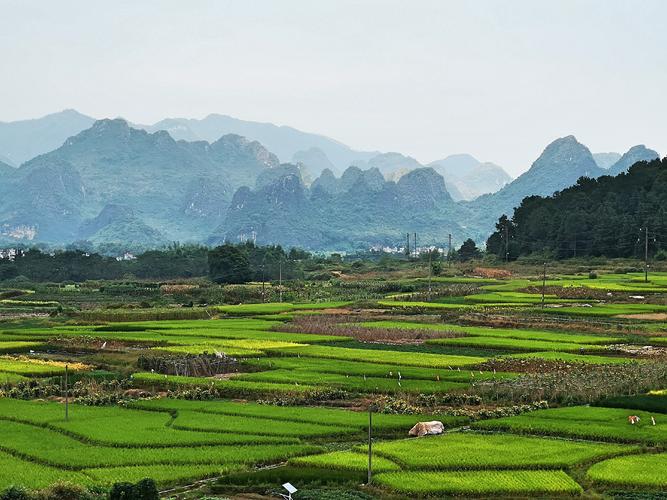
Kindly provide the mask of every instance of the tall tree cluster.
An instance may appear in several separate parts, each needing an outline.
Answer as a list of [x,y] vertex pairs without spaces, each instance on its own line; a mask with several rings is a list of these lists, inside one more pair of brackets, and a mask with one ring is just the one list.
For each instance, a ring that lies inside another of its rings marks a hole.
[[547,252],[559,259],[590,256],[619,257],[643,256],[646,242],[651,254],[667,247],[667,159],[648,162],[640,162],[632,166],[627,173],[623,173],[615,177],[605,176],[596,179],[580,178],[575,185],[548,197],[533,196],[524,198],[520,206],[515,209],[511,219],[504,215],[499,219],[494,232],[487,240],[487,251],[505,260],[506,256],[511,259],[537,252]]

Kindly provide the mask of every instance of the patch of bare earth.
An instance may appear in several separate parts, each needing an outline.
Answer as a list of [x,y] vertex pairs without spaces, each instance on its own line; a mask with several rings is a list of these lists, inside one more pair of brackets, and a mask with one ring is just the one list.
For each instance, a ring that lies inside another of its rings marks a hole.
[[616,318],[629,319],[652,320],[659,321],[663,321],[667,320],[667,313],[638,313],[634,314],[623,314],[613,316]]

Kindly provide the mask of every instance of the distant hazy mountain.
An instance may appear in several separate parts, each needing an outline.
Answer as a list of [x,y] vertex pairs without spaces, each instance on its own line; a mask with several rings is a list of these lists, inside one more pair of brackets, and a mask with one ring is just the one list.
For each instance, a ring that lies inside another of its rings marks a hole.
[[627,171],[629,167],[640,161],[650,161],[659,158],[659,154],[655,151],[647,148],[643,145],[636,145],[631,148],[611,166],[608,169],[607,174],[614,176]]
[[600,168],[607,169],[610,167],[620,159],[622,155],[620,153],[612,152],[607,152],[605,153],[593,153],[593,157],[596,163]]
[[468,154],[453,154],[441,160],[436,160],[428,165],[444,176],[462,177],[469,173],[480,164],[480,161]]
[[550,195],[574,184],[581,177],[597,177],[608,172],[598,167],[591,153],[587,147],[577,141],[574,136],[567,136],[556,140],[547,146],[545,150],[527,171],[496,193],[481,196],[469,204],[481,217],[480,223],[490,229],[499,216],[503,214],[511,214],[514,208],[519,205],[524,197],[534,195]]
[[502,167],[490,162],[481,162],[469,154],[456,154],[430,163],[429,166],[433,168],[444,177],[447,186],[450,193],[456,201],[465,200],[471,200],[483,194],[494,193],[509,183],[512,179]]
[[0,177],[9,176],[13,175],[15,168],[10,165],[7,163],[0,160]]
[[61,146],[66,139],[91,126],[95,120],[74,110],[66,110],[61,112],[48,115],[41,118],[11,122],[0,122],[0,155],[8,159],[10,164],[17,166],[26,161],[36,156],[53,150]]
[[419,168],[406,173],[396,182],[385,180],[377,168],[362,170],[357,167],[349,167],[339,179],[326,169],[309,189],[304,186],[296,172],[289,170],[269,184],[262,183],[257,189],[241,188],[235,194],[224,222],[210,239],[210,244],[227,240],[232,241],[254,237],[260,243],[278,243],[288,246],[297,246],[313,249],[350,249],[381,245],[393,246],[402,245],[407,232],[417,232],[421,245],[446,242],[448,232],[460,238],[465,234],[474,234],[473,230],[463,228],[461,224],[468,212],[452,200],[445,187],[443,178],[431,168]]
[[359,161],[355,162],[355,166],[366,168],[377,168],[387,180],[399,180],[401,176],[413,170],[425,167],[415,159],[395,152],[390,152],[376,155],[366,161]]
[[15,167],[16,166],[10,159],[5,156],[1,154],[0,155],[0,164],[3,164],[11,167]]
[[98,121],[90,128],[69,139],[55,151],[39,156],[15,169],[0,203],[0,224],[7,232],[17,227],[33,228],[31,235],[36,240],[51,242],[65,242],[83,238],[99,241],[113,234],[117,241],[133,242],[141,233],[153,242],[161,235],[170,240],[202,240],[220,222],[233,193],[239,186],[252,183],[263,171],[278,166],[278,159],[258,143],[235,135],[224,136],[213,143],[176,141],[163,130],[152,134],[132,128],[122,119]]
[[302,164],[307,172],[311,175],[318,176],[325,170],[335,171],[337,169],[322,150],[316,147],[312,147],[304,151],[297,151],[292,157],[291,162],[295,164]]
[[356,160],[369,158],[378,153],[355,151],[342,143],[321,135],[303,132],[292,127],[242,120],[219,114],[211,114],[203,119],[169,118],[151,125],[141,125],[148,131],[166,130],[174,138],[188,141],[203,140],[211,142],[226,134],[236,134],[259,142],[275,154],[283,161],[291,161],[296,153],[316,148],[323,152],[331,163],[338,169],[344,169]]

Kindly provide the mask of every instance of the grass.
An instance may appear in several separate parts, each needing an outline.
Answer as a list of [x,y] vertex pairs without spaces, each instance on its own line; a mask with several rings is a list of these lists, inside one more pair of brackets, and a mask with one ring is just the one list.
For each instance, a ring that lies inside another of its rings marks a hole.
[[233,315],[251,315],[274,314],[303,310],[314,310],[336,308],[344,307],[353,303],[348,301],[339,301],[335,302],[331,301],[330,302],[310,303],[295,304],[289,303],[268,303],[246,304],[232,305],[214,306],[217,311]]
[[541,359],[547,361],[558,361],[568,363],[605,364],[625,364],[639,361],[629,358],[616,357],[596,355],[577,354],[555,351],[548,351],[544,352],[537,352],[514,354],[508,355],[503,357],[515,359]]
[[649,304],[634,304],[618,303],[616,304],[595,304],[590,307],[572,307],[546,308],[544,309],[536,308],[531,311],[552,314],[592,316],[612,316],[651,313],[667,313],[667,306],[663,305]]
[[81,441],[57,431],[33,425],[7,421],[2,423],[3,432],[2,449],[56,467],[79,470],[85,468],[113,467],[118,466],[160,464],[220,464],[233,463],[244,464],[275,460],[300,454],[318,452],[318,447],[294,443],[262,443],[260,438],[258,444],[203,446],[191,446],[160,448],[149,447],[143,448],[127,448],[95,445]]
[[81,363],[68,363],[53,361],[48,361],[39,359],[23,357],[18,357],[0,356],[0,372],[7,372],[25,376],[36,376],[41,377],[62,375],[65,371],[65,365],[67,365],[69,371],[73,372],[90,370],[90,367]]
[[[273,420],[312,423],[323,425],[353,427],[360,430],[365,429],[368,423],[368,416],[366,412],[361,412],[338,409],[314,407],[275,406],[252,403],[241,404],[227,401],[189,401],[163,398],[161,399],[145,400],[132,403],[132,407],[151,410],[161,410],[170,412],[195,411],[213,414],[268,418]],[[432,419],[432,416],[415,415],[374,414],[373,419],[373,425],[376,430],[383,432],[410,429],[418,419]],[[443,416],[438,418],[449,426],[465,423],[467,419],[460,417]]]
[[[289,460],[290,465],[305,467],[311,467],[327,469],[350,470],[350,471],[361,472],[367,471],[368,463],[368,456],[366,453],[353,451],[338,451],[324,454],[304,456],[295,458]],[[397,464],[386,458],[379,456],[373,456],[372,463],[373,472],[376,473],[399,470],[401,468]]]
[[483,372],[444,368],[428,368],[407,366],[395,364],[372,363],[363,361],[352,361],[323,358],[291,357],[250,359],[246,360],[245,364],[266,370],[302,370],[310,372],[338,374],[347,376],[374,377],[397,379],[400,372],[402,379],[414,379],[428,381],[444,380],[456,382],[466,382],[484,380],[514,378],[516,374],[500,372],[495,373],[487,371]]
[[83,472],[97,484],[105,486],[109,486],[117,482],[128,482],[135,483],[147,477],[154,479],[161,488],[183,484],[192,483],[201,479],[223,475],[243,469],[239,464],[193,464],[191,465],[166,465],[134,466],[84,469]]
[[442,472],[402,471],[382,473],[375,476],[375,482],[401,494],[421,496],[450,494],[449,495],[491,496],[498,495],[528,496],[527,495],[580,494],[583,488],[578,484],[563,471],[464,471]]
[[633,409],[637,409],[649,412],[655,412],[665,414],[667,414],[667,393],[660,394],[656,393],[654,394],[650,393],[645,395],[627,396],[622,396],[606,399],[600,402],[598,406]]
[[588,470],[586,477],[594,482],[619,487],[635,487],[663,489],[667,486],[667,453],[659,454],[633,455],[610,459],[595,464]]
[[177,416],[172,425],[173,429],[193,430],[206,432],[247,433],[251,428],[253,434],[258,435],[298,437],[322,437],[352,433],[358,430],[354,428],[340,426],[322,425],[315,423],[294,422],[247,416],[237,416],[190,411],[179,411]]
[[292,382],[283,384],[230,379],[226,380],[206,377],[196,377],[169,375],[163,375],[155,373],[143,372],[133,374],[133,380],[140,385],[146,386],[168,388],[199,387],[213,387],[224,392],[228,397],[255,396],[276,393],[291,393],[312,391],[316,390],[316,386],[303,385],[299,385]]
[[9,353],[26,352],[30,350],[36,350],[42,348],[45,344],[41,342],[25,341],[0,341],[0,353]]
[[[497,291],[477,294],[465,296],[465,301],[477,304],[499,303],[522,304],[540,304],[542,300],[541,294],[517,292],[511,291]],[[548,304],[560,303],[577,302],[573,299],[562,299],[555,295],[546,294],[544,302]]]
[[[667,419],[655,417],[657,425],[652,425],[651,414],[642,411],[612,408],[578,406],[574,407],[541,410],[522,415],[478,422],[473,426],[479,429],[508,431],[517,433],[547,435],[617,442],[640,443],[650,445],[664,445],[667,441]],[[628,424],[627,415],[638,415],[642,420],[636,425]]]
[[469,366],[484,362],[487,358],[468,356],[446,355],[427,353],[394,351],[386,350],[345,348],[326,346],[307,346],[275,350],[274,352],[285,355],[346,360],[362,360],[366,362],[434,368],[441,368]]
[[582,350],[591,351],[601,351],[605,348],[599,345],[558,342],[491,337],[457,337],[455,338],[447,338],[431,339],[424,341],[428,344],[434,345],[457,346],[490,348],[502,350],[519,351],[565,351],[578,352]]
[[427,309],[464,309],[476,307],[472,305],[455,303],[441,302],[429,302],[409,301],[387,300],[381,300],[377,302],[379,306],[390,308],[401,308],[412,309],[416,308]]
[[65,480],[75,482],[81,484],[87,484],[91,483],[90,479],[84,474],[60,469],[36,463],[16,457],[0,450],[0,489],[4,489],[13,485],[21,485],[33,488],[44,488],[56,482]]
[[248,381],[286,384],[290,383],[329,388],[340,388],[352,392],[375,393],[397,393],[402,392],[425,393],[439,393],[467,387],[467,383],[456,382],[444,380],[436,381],[405,379],[399,380],[397,376],[392,378],[369,377],[365,375],[347,375],[317,372],[302,370],[288,370],[279,369],[239,375],[233,378],[231,382],[239,380]]
[[389,459],[409,469],[447,470],[452,469],[503,469],[520,468],[524,469],[563,468],[594,459],[612,456],[619,453],[633,450],[631,446],[577,442],[565,440],[534,437],[525,437],[503,434],[481,434],[465,432],[467,433],[452,433],[437,437],[419,438],[377,443],[374,448],[377,454]]
[[116,407],[93,407],[70,404],[70,421],[64,421],[64,408],[62,404],[39,401],[27,401],[2,398],[0,402],[0,420],[10,420],[45,427],[58,432],[65,433],[77,439],[98,445],[117,447],[138,448],[151,446],[156,447],[219,445],[228,445],[258,443],[290,442],[290,438],[266,436],[258,436],[246,433],[240,434],[216,432],[199,432],[175,429],[170,426],[172,419],[171,415],[165,412],[156,412]]

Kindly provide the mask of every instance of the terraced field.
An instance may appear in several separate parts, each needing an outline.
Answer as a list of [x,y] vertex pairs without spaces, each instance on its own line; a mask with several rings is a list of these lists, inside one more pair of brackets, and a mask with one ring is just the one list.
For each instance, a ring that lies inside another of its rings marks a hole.
[[[288,479],[304,492],[324,485],[342,496],[360,492],[373,498],[467,497],[541,497],[663,491],[667,485],[665,450],[667,446],[667,373],[662,366],[667,322],[632,315],[667,311],[658,294],[636,303],[626,295],[667,293],[667,274],[658,274],[646,285],[641,274],[604,274],[592,279],[587,271],[579,275],[549,276],[544,310],[535,289],[543,282],[536,276],[486,278],[470,276],[392,277],[363,285],[341,278],[336,285],[345,290],[376,286],[373,298],[350,302],[343,293],[322,302],[246,304],[140,308],[81,310],[70,316],[0,322],[0,490],[16,483],[38,489],[62,480],[97,488],[152,477],[163,488],[223,476],[213,483],[225,497],[244,491],[271,496]],[[441,436],[407,439],[407,432],[417,421],[442,420],[447,431]],[[373,407],[373,483],[364,487],[368,464],[368,407]],[[64,419],[64,364],[71,372],[69,420]],[[635,425],[628,423],[629,414],[641,417]],[[610,377],[625,377],[618,384],[608,383]],[[187,318],[138,321],[148,317]]]
[[[100,483],[104,484],[149,476],[166,485],[241,469],[253,464],[270,463],[319,451],[320,447],[307,441],[315,439],[325,439],[330,442],[353,435],[362,435],[367,415],[343,410],[282,408],[224,402],[195,402],[172,400],[154,400],[137,403],[134,408],[70,406],[69,420],[65,421],[63,404],[0,399],[0,461],[3,471],[14,470],[14,474],[0,473],[0,489],[13,484],[17,477],[29,485],[46,485],[61,479],[87,484]],[[378,431],[389,433],[404,429],[415,421],[415,417],[385,415],[377,420]],[[452,419],[450,425],[456,424],[461,419]]]

